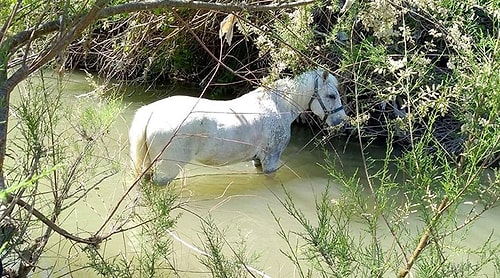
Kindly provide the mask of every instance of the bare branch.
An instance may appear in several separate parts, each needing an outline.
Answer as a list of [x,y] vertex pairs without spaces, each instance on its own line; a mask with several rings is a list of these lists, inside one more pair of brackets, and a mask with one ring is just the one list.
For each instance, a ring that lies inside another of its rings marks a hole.
[[77,37],[91,24],[97,19],[99,15],[105,7],[109,2],[111,0],[102,0],[95,3],[91,10],[84,16],[59,40],[57,42],[48,52],[39,59],[32,64],[30,68],[30,72],[36,70],[45,64],[59,53]]
[[1,29],[0,30],[0,42],[2,42],[6,36],[7,31],[10,26],[15,15],[21,3],[21,0],[18,0],[12,10],[8,18],[4,23]]
[[[57,233],[66,238],[77,242],[94,245],[98,245],[103,240],[99,237],[81,238],[70,233],[56,224],[45,216],[45,215],[21,199],[16,199],[16,204],[23,208],[27,210],[34,216]],[[8,201],[14,201],[11,197]]]
[[264,5],[260,4],[249,4],[245,3],[231,4],[201,1],[179,0],[166,0],[162,1],[155,1],[133,2],[113,7],[103,10],[101,17],[107,17],[124,13],[136,12],[146,10],[172,8],[182,8],[202,10],[214,10],[227,12],[248,11],[256,12],[259,11],[268,11],[277,10],[296,7],[314,3],[314,0],[300,0],[289,2],[281,2],[268,4]]
[[[314,3],[314,0],[299,0],[291,2],[266,4],[268,5],[242,3],[238,4],[227,4],[199,1],[177,0],[166,0],[162,1],[149,1],[128,3],[103,9],[96,19],[101,19],[121,14],[138,12],[148,10],[172,8],[182,8],[204,10],[215,10],[227,12],[248,11],[256,12],[259,11],[269,11],[296,7]],[[30,36],[32,36],[36,38],[59,30],[60,22],[59,20],[55,20],[46,23],[38,28],[20,32],[13,37],[13,41],[10,47],[14,49],[26,43]],[[84,15],[75,16],[75,20],[76,20]]]

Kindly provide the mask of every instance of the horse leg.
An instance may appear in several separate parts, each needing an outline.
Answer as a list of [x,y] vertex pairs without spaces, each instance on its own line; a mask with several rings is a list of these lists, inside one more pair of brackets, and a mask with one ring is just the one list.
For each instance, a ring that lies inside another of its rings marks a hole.
[[171,141],[167,147],[164,142],[168,142],[170,137],[168,136],[154,138],[157,140],[151,142],[150,147],[151,160],[153,164],[153,182],[158,185],[167,185],[178,176],[183,168],[183,166],[191,160],[193,156],[191,152],[184,147],[185,141],[180,141],[177,139]]
[[153,179],[154,183],[158,184],[159,185],[166,185],[170,184],[171,181],[178,176],[181,170],[184,165],[184,163],[180,164],[179,162],[175,162],[171,160],[161,160],[163,161],[158,161],[158,166],[155,172],[154,171]]
[[274,132],[270,138],[272,139],[264,150],[264,157],[260,157],[261,159],[263,171],[265,174],[269,174],[273,173],[278,170],[280,162],[280,158],[289,141],[290,135],[290,127],[284,126],[276,126]]
[[264,157],[261,161],[262,161],[262,165],[263,171],[265,174],[270,174],[274,172],[279,168],[279,164],[280,160],[281,152],[275,152],[273,153],[268,155]]

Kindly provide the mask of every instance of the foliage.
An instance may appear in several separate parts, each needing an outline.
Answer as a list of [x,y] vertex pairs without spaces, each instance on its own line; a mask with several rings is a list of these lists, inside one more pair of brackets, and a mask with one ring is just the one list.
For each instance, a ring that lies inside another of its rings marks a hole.
[[[359,262],[354,258],[357,251],[354,247],[353,243],[354,239],[350,234],[349,225],[349,221],[352,221],[352,213],[347,209],[331,205],[331,200],[328,194],[329,186],[326,186],[325,192],[317,198],[316,207],[317,217],[314,221],[316,225],[312,223],[313,219],[308,219],[294,204],[292,196],[286,192],[286,199],[280,201],[290,215],[304,228],[304,232],[297,232],[304,242],[302,251],[297,250],[290,245],[290,239],[288,234],[280,223],[281,220],[273,213],[275,220],[279,226],[279,230],[278,234],[287,242],[290,249],[287,257],[297,266],[299,277],[312,277],[314,273],[318,273],[323,277],[346,277],[355,271],[359,266]],[[302,259],[310,268],[306,272],[300,264]]]
[[257,26],[251,23],[241,28],[257,35],[255,42],[261,54],[269,54],[271,62],[269,65],[275,75],[285,70],[294,70],[299,72],[304,70],[303,63],[303,56],[308,56],[313,49],[309,46],[313,45],[314,31],[311,27],[313,20],[311,6],[306,6],[292,11],[284,11],[280,14],[276,15],[272,19],[272,25],[262,26]]
[[[198,258],[202,264],[210,271],[212,277],[250,277],[253,269],[246,265],[251,258],[247,258],[244,242],[239,243],[236,250],[234,244],[227,242],[224,233],[219,230],[214,220],[209,217],[206,221],[203,221],[201,226],[204,237],[204,248],[207,252]],[[225,247],[229,248],[229,253],[232,253],[232,256],[227,256],[224,246]]]
[[147,217],[152,220],[146,224],[141,226],[142,236],[141,257],[139,258],[140,264],[140,269],[139,276],[144,277],[148,277],[161,276],[161,270],[171,268],[168,259],[172,251],[171,243],[171,239],[168,233],[175,223],[175,219],[172,218],[171,213],[178,201],[178,195],[174,193],[172,189],[164,189],[157,188],[152,184],[146,184],[143,188],[145,196],[145,200],[150,212]]
[[83,248],[89,261],[85,266],[93,270],[102,277],[162,277],[167,273],[175,273],[176,271],[171,259],[172,247],[172,242],[169,231],[173,228],[177,218],[172,216],[174,209],[178,207],[178,194],[171,188],[164,189],[159,188],[152,184],[144,182],[141,187],[141,191],[143,199],[139,200],[139,206],[135,207],[136,213],[132,214],[129,219],[126,219],[126,224],[131,227],[131,231],[138,230],[138,234],[133,236],[139,242],[138,247],[134,252],[128,252],[124,251],[111,257],[104,249],[93,246],[84,246]]
[[[300,272],[302,277],[316,276],[335,277],[378,277],[394,273],[403,278],[410,273],[419,277],[459,277],[484,275],[497,267],[499,243],[489,238],[479,247],[466,247],[461,240],[468,233],[466,228],[489,209],[497,205],[500,197],[498,165],[500,146],[500,99],[498,94],[500,58],[498,7],[493,2],[475,3],[460,3],[445,1],[374,1],[353,3],[347,13],[340,16],[338,25],[328,35],[329,48],[340,55],[339,73],[344,76],[348,97],[353,99],[353,130],[363,147],[367,136],[382,135],[386,136],[387,154],[382,160],[373,160],[367,150],[363,148],[363,157],[366,163],[361,176],[348,176],[335,165],[333,158],[326,160],[326,169],[343,187],[342,197],[331,203],[327,187],[316,207],[318,218],[315,222],[305,219],[300,210],[296,209],[290,196],[282,202],[288,213],[304,228],[299,234],[304,240],[305,250],[312,250],[316,256],[310,257],[310,251],[299,251],[290,247],[288,257],[298,266],[301,258],[306,255],[311,268]],[[366,231],[358,239],[338,232],[338,225],[348,232],[355,222],[361,222]],[[405,143],[400,155],[395,157],[392,146],[397,141]],[[382,237],[387,231],[395,244],[388,247],[382,245]],[[467,257],[475,257],[474,261],[456,261],[457,253]],[[339,34],[352,34],[349,40],[339,41]],[[336,252],[326,252],[334,243],[338,244]],[[465,204],[471,205],[469,213],[462,214]],[[336,253],[342,251],[345,243],[349,246],[349,253]],[[399,203],[390,196],[405,196]],[[280,234],[286,241],[290,240],[281,228]],[[390,170],[393,164],[397,166],[397,173]],[[373,124],[381,126],[371,130]],[[334,259],[322,254],[334,255]],[[454,124],[445,126],[451,120]]]
[[115,257],[107,259],[102,256],[98,249],[93,246],[85,246],[83,249],[90,262],[86,265],[95,271],[99,275],[103,277],[124,277],[129,278],[134,277],[133,274],[134,274],[133,269],[130,264],[130,261],[125,258],[121,257]]
[[[82,201],[90,191],[94,190],[105,180],[117,173],[118,165],[113,158],[114,154],[109,152],[104,142],[111,126],[121,109],[121,104],[114,99],[104,100],[100,103],[80,101],[81,109],[66,110],[62,107],[61,94],[64,87],[62,80],[58,83],[46,82],[42,72],[40,82],[26,80],[21,88],[19,103],[11,109],[15,112],[15,128],[11,131],[9,136],[12,142],[9,154],[10,158],[7,173],[9,187],[5,192],[15,197],[14,201],[24,205],[17,207],[11,203],[7,219],[15,222],[15,231],[7,241],[3,242],[2,259],[5,268],[21,276],[26,275],[35,267],[40,257],[46,250],[46,245],[60,221],[60,216],[73,208],[75,204]],[[42,219],[49,226],[42,226],[33,219],[33,214]]]
[[95,26],[94,31],[87,34],[85,40],[71,46],[68,55],[68,66],[78,66],[104,73],[109,77],[125,80],[136,79],[146,81],[153,75],[158,77],[168,72],[187,65],[182,60],[188,58],[182,55],[189,51],[187,44],[183,42],[183,38],[173,39],[163,38],[168,36],[175,37],[179,30],[172,25],[175,24],[173,16],[169,11],[159,13],[153,12],[136,13],[126,17],[115,17],[103,20]]
[[[201,12],[189,11],[153,10],[134,13],[126,17],[121,16],[105,19],[94,26],[94,30],[86,35],[85,39],[76,43],[72,44],[68,52],[66,66],[71,67],[78,67],[96,71],[108,77],[128,81],[142,82],[159,81],[163,82],[178,79],[191,82],[194,77],[193,73],[197,72],[199,68],[210,61],[206,55],[199,55],[203,50],[191,37],[187,29],[197,33],[199,29],[206,28],[203,21],[213,17],[213,12]],[[189,23],[194,25],[185,26],[184,22],[178,19],[180,13],[184,18],[201,17],[197,22]]]

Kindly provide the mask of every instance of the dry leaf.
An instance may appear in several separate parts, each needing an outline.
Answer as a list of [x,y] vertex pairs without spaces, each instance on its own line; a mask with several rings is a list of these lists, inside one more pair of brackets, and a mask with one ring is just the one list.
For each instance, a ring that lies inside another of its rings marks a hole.
[[233,29],[238,19],[237,18],[234,14],[228,14],[220,24],[219,37],[222,41],[224,35],[228,45],[231,45],[233,34]]

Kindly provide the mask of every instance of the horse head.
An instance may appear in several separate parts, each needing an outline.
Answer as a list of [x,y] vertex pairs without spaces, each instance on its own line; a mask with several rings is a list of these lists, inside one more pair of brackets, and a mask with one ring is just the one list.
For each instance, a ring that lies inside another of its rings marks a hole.
[[327,125],[332,126],[340,124],[348,118],[343,107],[338,89],[338,82],[336,78],[326,70],[325,71],[317,70],[313,76],[314,80],[314,91],[309,102],[309,108],[313,113],[321,118]]

